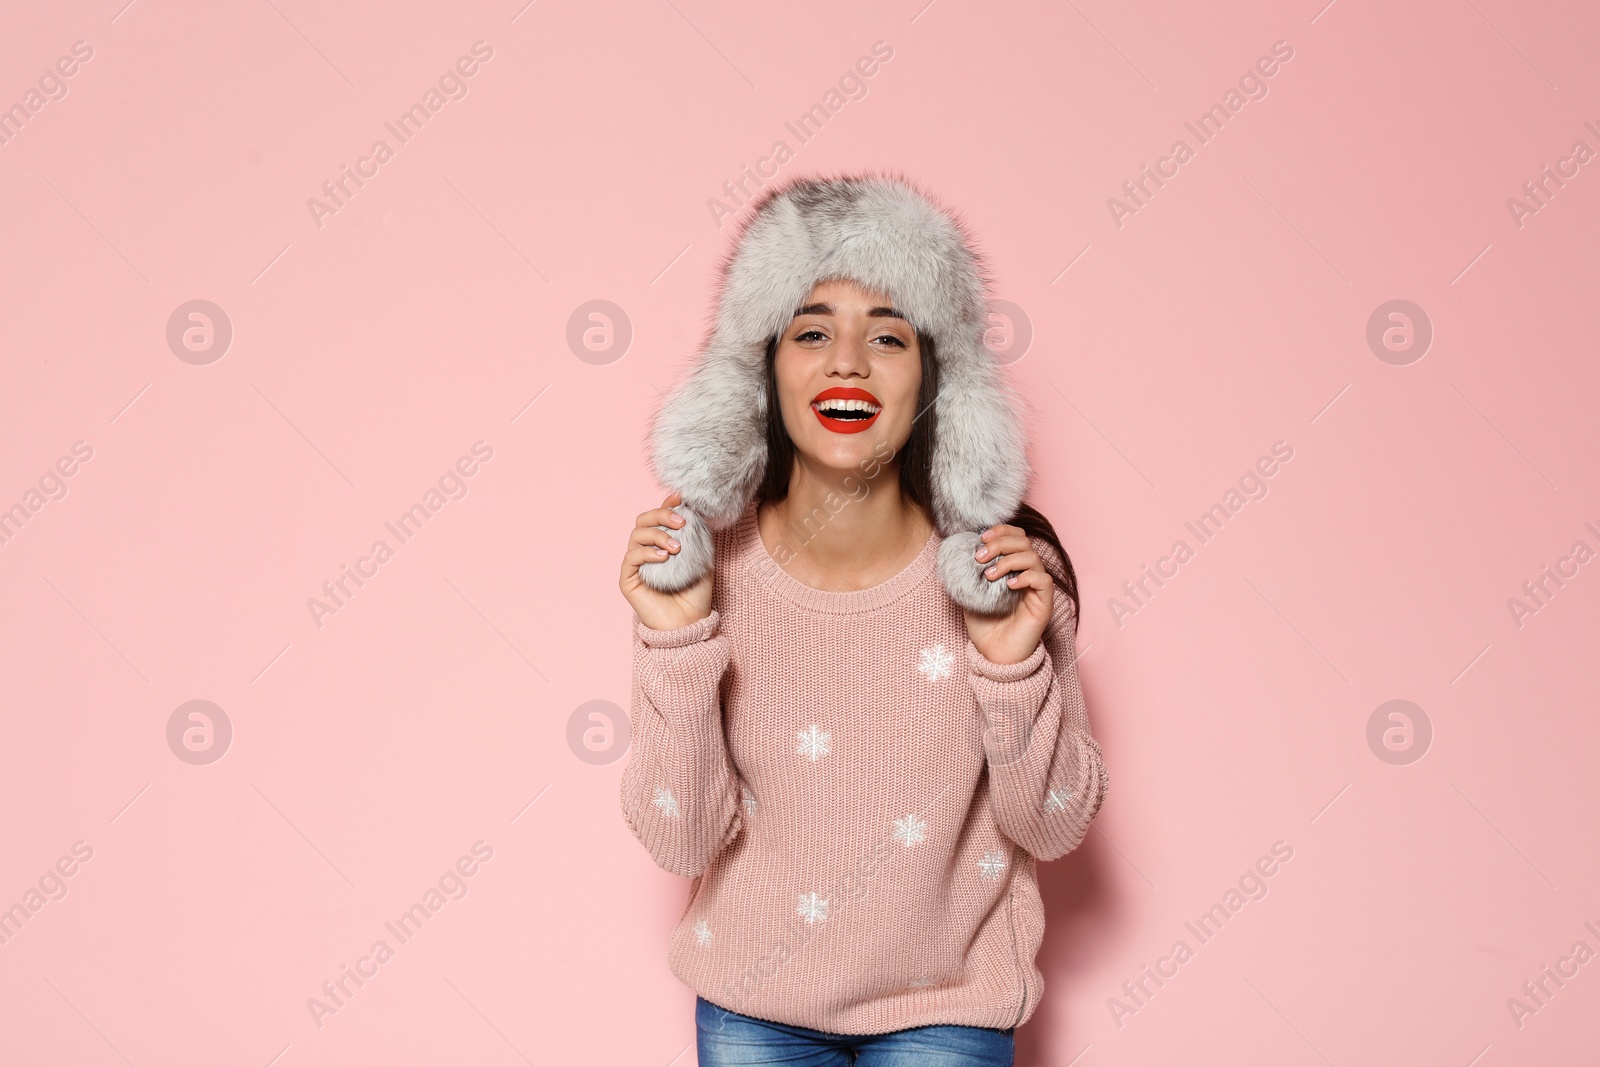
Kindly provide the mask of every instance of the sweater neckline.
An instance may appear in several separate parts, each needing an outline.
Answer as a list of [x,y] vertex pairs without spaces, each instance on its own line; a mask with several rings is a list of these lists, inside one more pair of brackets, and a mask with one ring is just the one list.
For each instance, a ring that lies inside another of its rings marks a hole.
[[806,585],[788,573],[772,556],[761,537],[757,518],[760,501],[753,501],[740,521],[737,532],[740,554],[748,558],[751,575],[769,591],[798,606],[813,611],[832,614],[847,614],[874,610],[892,602],[933,575],[941,539],[937,529],[933,531],[917,556],[899,572],[880,583],[861,590],[841,591],[820,590]]

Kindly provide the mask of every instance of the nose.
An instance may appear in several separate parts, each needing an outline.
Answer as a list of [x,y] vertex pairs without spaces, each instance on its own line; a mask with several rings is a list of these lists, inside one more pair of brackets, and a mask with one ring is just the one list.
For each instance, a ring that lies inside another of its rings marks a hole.
[[824,369],[825,374],[844,378],[859,377],[866,377],[870,369],[870,358],[871,354],[865,341],[857,336],[851,335],[841,337],[829,347]]

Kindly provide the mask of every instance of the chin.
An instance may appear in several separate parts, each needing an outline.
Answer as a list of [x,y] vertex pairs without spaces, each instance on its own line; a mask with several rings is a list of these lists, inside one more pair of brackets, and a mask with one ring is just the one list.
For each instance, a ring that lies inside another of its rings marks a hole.
[[869,434],[859,434],[846,441],[830,440],[811,447],[799,446],[807,460],[820,467],[859,473],[865,463],[875,455],[873,440],[864,440]]

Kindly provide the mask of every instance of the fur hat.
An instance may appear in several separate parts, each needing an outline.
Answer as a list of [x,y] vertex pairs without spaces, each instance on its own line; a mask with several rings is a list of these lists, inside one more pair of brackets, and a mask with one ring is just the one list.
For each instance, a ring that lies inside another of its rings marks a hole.
[[740,519],[757,493],[767,463],[766,397],[765,350],[770,339],[782,333],[817,282],[841,278],[887,294],[916,330],[934,339],[939,378],[931,467],[932,517],[942,537],[937,568],[946,591],[960,607],[988,615],[1010,612],[1020,594],[999,580],[986,579],[973,555],[984,529],[1013,518],[1030,481],[1021,406],[983,339],[988,326],[988,280],[963,223],[902,176],[794,180],[763,193],[722,266],[716,315],[696,366],[653,416],[648,430],[651,464],[660,484],[681,494],[685,526],[672,532],[682,547],[677,554],[641,566],[641,579],[658,592],[676,592],[696,582],[714,565],[712,535]]

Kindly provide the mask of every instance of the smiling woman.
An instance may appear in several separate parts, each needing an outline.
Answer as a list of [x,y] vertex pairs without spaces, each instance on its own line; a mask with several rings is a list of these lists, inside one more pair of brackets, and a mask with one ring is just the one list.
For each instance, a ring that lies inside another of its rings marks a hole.
[[[916,417],[915,406],[922,372],[918,342],[914,331],[900,313],[887,306],[887,297],[844,279],[819,282],[786,330],[768,344],[769,385],[775,383],[784,424],[799,426],[798,434],[824,452],[830,452],[842,467],[860,458],[875,440],[905,437]],[[832,442],[817,433],[817,425],[827,434],[856,435],[877,427],[879,433],[862,441]],[[769,427],[768,446],[783,447],[783,441],[774,441]],[[768,463],[769,473],[789,464]],[[815,419],[806,419],[802,405],[810,409]]]
[[[626,823],[661,868],[695,880],[669,949],[670,970],[696,992],[700,1063],[850,1062],[867,1051],[942,1063],[1010,1064],[1014,1031],[1037,1009],[1044,980],[1035,963],[1045,924],[1034,865],[1076,849],[1103,802],[1108,780],[1076,677],[1077,589],[1072,565],[1048,521],[1022,500],[1028,477],[1020,407],[983,340],[989,308],[982,275],[962,227],[902,178],[799,180],[761,201],[725,265],[716,326],[693,373],[668,399],[651,426],[651,461],[670,494],[638,517],[624,556],[619,586],[634,609],[633,745],[619,791]],[[799,551],[787,551],[787,533],[807,529]]]

